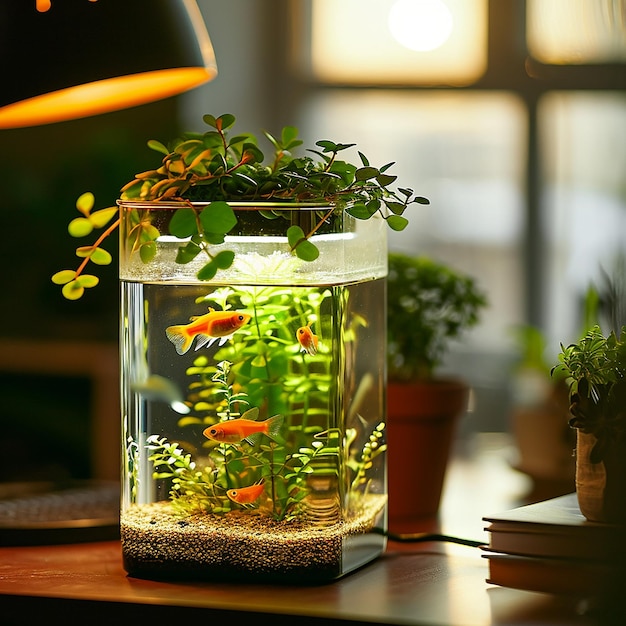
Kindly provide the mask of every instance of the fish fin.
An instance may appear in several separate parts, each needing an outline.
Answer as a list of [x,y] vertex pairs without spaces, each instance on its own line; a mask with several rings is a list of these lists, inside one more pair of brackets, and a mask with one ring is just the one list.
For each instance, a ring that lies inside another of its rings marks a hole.
[[268,430],[266,434],[269,437],[273,439],[280,434],[280,430],[282,426],[284,420],[284,416],[280,414],[277,414],[267,420],[267,426]]
[[191,346],[192,340],[193,339],[186,331],[186,327],[183,325],[177,325],[166,328],[166,336],[174,345],[178,354],[181,355],[185,354]]
[[219,338],[219,346],[221,346],[223,345],[229,340],[233,337],[233,334],[229,334],[231,335],[224,336]]
[[195,349],[196,351],[207,345],[210,346],[215,340],[215,338],[205,334],[198,334]]
[[249,435],[242,440],[250,444],[250,445],[254,445],[258,442],[260,438],[262,433],[261,432],[257,432]]

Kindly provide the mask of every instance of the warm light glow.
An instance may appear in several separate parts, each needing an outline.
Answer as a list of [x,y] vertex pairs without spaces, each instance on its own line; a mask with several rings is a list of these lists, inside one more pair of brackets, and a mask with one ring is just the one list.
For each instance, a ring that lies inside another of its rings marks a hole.
[[394,38],[402,45],[411,50],[418,51],[428,51],[437,49],[449,39],[453,28],[453,17],[448,7],[443,0],[397,0],[390,10],[388,22],[389,28]]
[[486,71],[487,29],[487,0],[444,0],[416,0],[315,0],[311,5],[312,24],[311,41],[311,70],[316,78],[327,83],[364,84],[467,85],[477,80]]
[[195,67],[161,70],[95,82],[50,93],[0,108],[0,128],[15,128],[57,122],[104,113],[147,103],[159,99],[173,96],[211,80],[217,74],[214,68]]
[[[39,12],[44,12],[48,11],[51,7],[51,0],[36,0],[36,10]],[[95,2],[98,0],[88,0],[91,2]]]
[[626,58],[626,0],[601,1],[597,0],[527,0],[527,41],[531,55],[542,63],[555,64],[580,64],[610,62],[623,62]]

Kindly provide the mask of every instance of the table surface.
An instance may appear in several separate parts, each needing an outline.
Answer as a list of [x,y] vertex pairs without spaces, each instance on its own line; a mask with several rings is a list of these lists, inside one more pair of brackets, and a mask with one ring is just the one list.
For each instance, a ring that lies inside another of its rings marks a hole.
[[[271,619],[273,625],[340,624],[456,625],[461,626],[497,624],[594,624],[594,613],[579,599],[498,587],[487,583],[487,564],[480,549],[449,543],[400,544],[390,541],[386,552],[373,562],[335,582],[314,586],[281,586],[257,584],[156,582],[128,577],[122,567],[119,541],[100,542],[50,546],[0,548],[0,623],[4,625],[40,623],[43,617],[55,615],[87,624],[111,624],[114,619],[169,620],[203,619],[215,624],[215,620]],[[449,470],[438,529],[446,533],[483,541],[486,537],[481,516],[510,507],[528,486],[524,477],[511,470],[497,447],[469,459],[455,459]]]

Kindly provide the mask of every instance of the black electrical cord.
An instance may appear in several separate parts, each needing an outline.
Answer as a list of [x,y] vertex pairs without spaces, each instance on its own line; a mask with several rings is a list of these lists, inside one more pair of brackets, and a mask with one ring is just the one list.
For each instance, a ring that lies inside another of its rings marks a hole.
[[421,533],[395,533],[378,528],[373,528],[374,532],[384,536],[393,541],[405,543],[434,542],[448,542],[473,547],[480,547],[485,545],[485,541],[480,541],[456,537],[444,534],[423,532]]

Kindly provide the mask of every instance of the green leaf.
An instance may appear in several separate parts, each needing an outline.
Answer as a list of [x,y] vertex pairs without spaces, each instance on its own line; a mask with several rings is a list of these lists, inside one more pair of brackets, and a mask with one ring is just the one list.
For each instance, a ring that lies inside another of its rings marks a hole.
[[305,239],[305,234],[301,227],[295,225],[290,227],[287,231],[287,236],[289,245],[293,250],[297,246],[300,241]]
[[90,260],[97,265],[108,265],[112,263],[112,257],[110,253],[102,248],[98,247],[93,250],[90,256]]
[[393,183],[397,178],[396,176],[389,175],[383,174],[379,174],[376,178],[376,182],[383,187],[386,187]]
[[78,238],[86,236],[90,234],[93,230],[93,226],[88,218],[82,217],[72,219],[68,226],[68,231],[71,236]]
[[358,219],[362,219],[364,220],[368,219],[372,216],[373,212],[365,205],[361,203],[359,203],[347,209],[347,213]]
[[367,167],[362,167],[356,170],[355,176],[356,180],[361,181],[365,181],[374,178],[379,175],[378,169],[370,166],[365,166]]
[[154,241],[150,241],[141,245],[139,252],[141,261],[145,264],[149,263],[156,255],[157,250],[157,246]]
[[153,150],[161,153],[165,155],[167,155],[170,153],[166,146],[160,142],[156,140],[149,140],[147,143],[148,147]]
[[159,231],[156,227],[151,224],[143,224],[142,227],[142,239],[149,241],[153,241],[157,239],[160,235]]
[[170,222],[169,230],[171,234],[178,238],[184,239],[198,233],[197,232],[196,214],[193,208],[183,208],[176,210]]
[[208,125],[214,128],[218,127],[217,126],[216,118],[212,115],[208,114],[205,114],[202,119]]
[[225,237],[223,233],[218,233],[204,232],[204,240],[208,243],[212,245],[218,245],[224,243]]
[[198,280],[208,281],[214,278],[219,268],[214,262],[215,261],[211,261],[198,271],[197,276]]
[[60,285],[66,284],[74,279],[76,275],[76,270],[62,270],[57,272],[53,275],[51,279],[53,283]]
[[118,207],[108,207],[110,208],[101,209],[92,213],[89,218],[89,220],[94,227],[101,228],[111,221],[118,213]]
[[66,299],[71,300],[76,300],[83,296],[84,291],[83,287],[79,285],[77,281],[71,281],[63,286],[62,290],[62,294]]
[[387,223],[390,228],[395,231],[400,231],[404,230],[409,223],[407,219],[401,216],[396,215],[392,215],[387,218]]
[[200,221],[205,232],[225,234],[231,230],[236,225],[237,219],[234,212],[228,203],[221,201],[213,202],[203,209],[200,215]]
[[201,248],[196,242],[192,240],[185,245],[180,247],[177,252],[175,262],[180,264],[184,264],[188,263],[194,259],[201,252]]
[[110,253],[102,248],[91,246],[84,246],[76,249],[76,256],[80,258],[89,258],[94,263],[98,265],[109,265],[112,261],[112,257]]
[[80,195],[76,203],[76,207],[83,215],[88,216],[94,206],[95,200],[93,193],[87,192]]
[[76,280],[80,287],[87,288],[91,288],[95,287],[99,283],[99,279],[96,276],[87,274],[81,274]]
[[225,269],[230,268],[232,264],[235,256],[234,252],[228,250],[219,252],[214,258],[213,261],[219,269]]
[[298,258],[303,260],[309,262],[316,260],[319,256],[319,250],[314,244],[307,240],[301,240],[297,245],[294,250]]
[[402,214],[406,208],[404,204],[399,202],[391,201],[387,200],[385,203],[388,209],[397,215],[402,215]]

